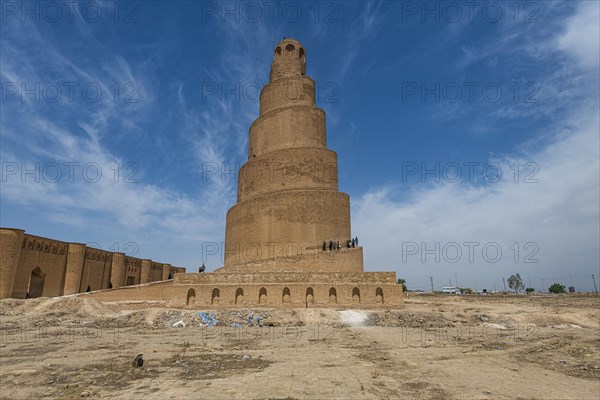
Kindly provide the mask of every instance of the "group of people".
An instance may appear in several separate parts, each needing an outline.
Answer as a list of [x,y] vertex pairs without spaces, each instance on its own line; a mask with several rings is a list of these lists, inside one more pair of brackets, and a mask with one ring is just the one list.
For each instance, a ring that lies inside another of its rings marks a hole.
[[[329,244],[325,241],[324,241],[322,246],[322,250],[325,251],[330,250],[328,251],[340,250],[341,246],[340,241],[329,241]],[[354,237],[356,238],[348,239],[346,242],[346,248],[351,248],[358,247],[358,237]]]

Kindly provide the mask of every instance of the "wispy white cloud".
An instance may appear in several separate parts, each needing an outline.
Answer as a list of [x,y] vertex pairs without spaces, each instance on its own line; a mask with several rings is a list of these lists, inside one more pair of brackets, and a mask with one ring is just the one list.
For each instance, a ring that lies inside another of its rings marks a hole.
[[[486,84],[492,84],[500,88],[502,94],[497,101],[490,101],[480,96],[473,102],[464,102],[466,88],[460,101],[452,103],[444,101],[432,105],[431,118],[441,125],[467,117],[472,119],[467,131],[477,134],[496,133],[496,121],[500,119],[505,121],[526,119],[544,121],[561,118],[572,106],[586,100],[592,90],[597,92],[598,83],[597,65],[599,57],[598,33],[598,3],[584,1],[574,5],[557,2],[546,2],[529,15],[538,22],[524,23],[513,18],[505,18],[497,24],[498,35],[492,40],[479,42],[475,41],[461,46],[462,55],[451,66],[455,76],[463,75],[465,81],[476,81],[478,91]],[[445,40],[466,41],[469,23],[459,24],[449,24],[445,30],[448,34]],[[474,72],[488,71],[496,79],[483,81],[471,78],[464,72],[468,69]],[[548,17],[569,12],[573,14],[565,19]],[[486,118],[473,118],[484,114]],[[596,68],[592,67],[596,59]],[[589,36],[589,40],[582,39]]]
[[348,34],[347,47],[343,53],[342,64],[340,70],[340,79],[342,82],[351,69],[355,61],[357,55],[361,50],[363,44],[377,35],[381,28],[381,17],[379,11],[383,1],[378,1],[370,1],[364,2],[364,7],[359,19],[356,24],[352,24]]
[[579,5],[577,12],[567,20],[563,34],[558,37],[558,47],[562,50],[577,58],[580,63],[586,68],[593,69],[597,72],[600,64],[600,3],[596,1],[582,1]]

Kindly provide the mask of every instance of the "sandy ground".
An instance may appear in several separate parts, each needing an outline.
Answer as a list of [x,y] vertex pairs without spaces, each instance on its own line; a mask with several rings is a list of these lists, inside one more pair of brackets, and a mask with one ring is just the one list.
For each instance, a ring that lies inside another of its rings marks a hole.
[[[407,297],[405,309],[393,311],[339,311],[328,309],[279,310],[265,309],[243,309],[230,311],[166,309],[159,303],[103,303],[79,297],[0,301],[0,399],[69,399],[92,398],[137,399],[437,399],[600,399],[600,298],[589,296],[440,296],[422,295]],[[219,322],[215,327],[203,326],[198,311],[214,312]],[[137,354],[143,354],[144,367],[134,369],[132,362]]]

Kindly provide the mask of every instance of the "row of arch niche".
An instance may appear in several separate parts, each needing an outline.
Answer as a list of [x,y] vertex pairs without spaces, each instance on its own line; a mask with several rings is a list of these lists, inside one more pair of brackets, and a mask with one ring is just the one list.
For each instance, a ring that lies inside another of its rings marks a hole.
[[[292,44],[288,44],[285,48],[285,54],[288,55],[294,55],[296,52],[295,46]],[[279,45],[275,50],[275,58],[282,56],[283,52],[281,47]],[[300,46],[298,53],[298,58],[303,59],[305,56],[305,50],[301,47]]]
[[[314,304],[314,291],[312,287],[306,288],[305,301],[308,304]],[[282,303],[286,304],[291,302],[291,297],[290,288],[285,287],[282,292]],[[360,288],[354,287],[352,291],[352,303],[361,303]],[[195,289],[188,289],[186,305],[195,305]],[[211,299],[211,304],[219,304],[220,300],[220,290],[216,288],[212,290]],[[235,304],[239,304],[243,303],[244,293],[243,288],[237,288],[235,295]],[[263,287],[259,292],[259,304],[267,304],[267,289]],[[337,291],[333,286],[329,290],[329,303],[337,303]],[[375,294],[377,303],[384,303],[383,291],[381,288],[377,288]]]

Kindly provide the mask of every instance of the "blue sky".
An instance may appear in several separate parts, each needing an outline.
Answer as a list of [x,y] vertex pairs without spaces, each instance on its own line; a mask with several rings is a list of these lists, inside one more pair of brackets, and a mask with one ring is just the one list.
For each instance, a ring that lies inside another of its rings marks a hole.
[[518,272],[537,289],[553,280],[585,290],[593,289],[591,274],[599,275],[599,21],[598,2],[482,2],[472,9],[461,3],[433,2],[282,2],[274,8],[262,2],[113,1],[81,3],[76,7],[60,2],[2,2],[0,53],[2,96],[0,119],[2,168],[1,225],[21,228],[32,234],[122,250],[133,241],[139,256],[195,270],[205,256],[209,271],[221,265],[221,257],[202,254],[208,243],[223,243],[226,210],[235,203],[236,185],[234,175],[202,174],[208,165],[233,170],[247,159],[247,130],[258,114],[257,90],[267,81],[274,46],[284,35],[301,41],[307,52],[307,74],[318,83],[318,106],[327,111],[328,147],[338,153],[340,190],[352,196],[352,230],[364,246],[366,271],[393,270],[415,289],[428,289],[430,275],[438,288],[457,278],[459,285],[500,290],[503,278]]

